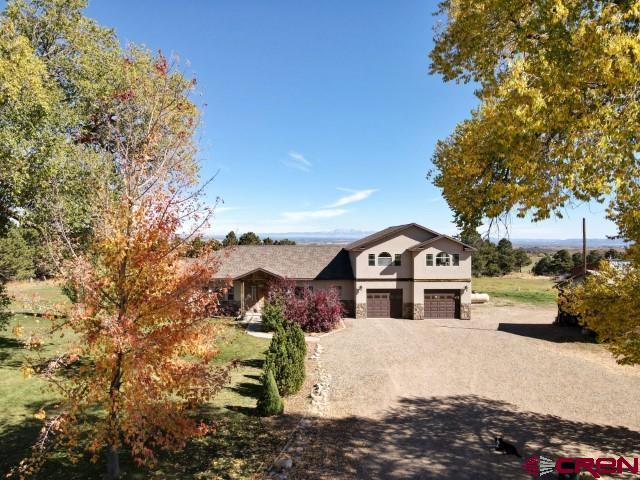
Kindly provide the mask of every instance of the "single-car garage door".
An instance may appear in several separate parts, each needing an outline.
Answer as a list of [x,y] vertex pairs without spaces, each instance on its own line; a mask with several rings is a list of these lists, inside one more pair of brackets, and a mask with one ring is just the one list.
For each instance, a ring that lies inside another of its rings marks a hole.
[[371,290],[367,289],[367,317],[372,318],[400,318],[402,315],[402,290],[398,289],[388,290]]
[[458,318],[458,311],[459,295],[457,291],[425,291],[424,296],[424,318]]

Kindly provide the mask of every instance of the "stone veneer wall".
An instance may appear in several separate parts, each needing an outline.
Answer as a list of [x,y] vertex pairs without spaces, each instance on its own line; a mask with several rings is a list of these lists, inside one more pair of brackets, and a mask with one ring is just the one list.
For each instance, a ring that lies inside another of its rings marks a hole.
[[465,303],[461,303],[460,308],[460,316],[461,320],[470,320],[471,318],[471,304]]
[[356,306],[355,317],[358,319],[365,319],[367,316],[367,307],[365,303],[357,303]]
[[414,304],[412,303],[403,303],[403,310],[402,317],[406,319],[411,319],[413,318]]
[[412,318],[416,320],[420,320],[424,319],[424,305],[421,303],[414,303],[413,306],[413,312]]

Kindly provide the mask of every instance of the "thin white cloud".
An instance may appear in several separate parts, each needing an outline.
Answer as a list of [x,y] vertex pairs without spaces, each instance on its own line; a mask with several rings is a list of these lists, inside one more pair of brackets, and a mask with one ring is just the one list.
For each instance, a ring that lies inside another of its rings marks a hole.
[[377,189],[369,189],[361,190],[345,189],[341,188],[340,190],[345,192],[349,192],[349,195],[341,196],[337,201],[332,204],[328,205],[327,208],[333,208],[340,207],[346,205],[364,200],[371,196],[371,195],[377,191]]
[[289,167],[297,169],[305,172],[309,172],[313,164],[308,160],[301,154],[294,151],[289,151],[287,159],[282,161],[283,164]]
[[216,214],[223,213],[230,211],[234,211],[239,209],[242,207],[232,206],[217,206],[219,207],[215,207],[214,211]]
[[290,212],[283,212],[282,215],[286,220],[293,221],[303,221],[311,219],[321,219],[332,218],[340,216],[345,214],[349,211],[345,209],[321,209],[319,210],[298,211]]

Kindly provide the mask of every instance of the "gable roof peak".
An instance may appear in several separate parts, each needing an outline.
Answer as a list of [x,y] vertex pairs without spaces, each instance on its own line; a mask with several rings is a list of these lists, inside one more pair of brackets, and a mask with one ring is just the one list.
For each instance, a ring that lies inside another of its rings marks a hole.
[[349,251],[359,249],[363,249],[369,246],[401,232],[409,228],[414,227],[429,233],[433,237],[413,247],[417,249],[422,246],[433,242],[439,239],[445,238],[464,246],[466,250],[476,250],[471,246],[466,244],[454,238],[437,232],[414,222],[410,223],[392,226],[353,242],[344,247]]
[[344,248],[347,250],[352,250],[364,247],[374,243],[412,227],[418,228],[435,236],[440,235],[439,233],[416,223],[410,223],[388,227],[349,244]]

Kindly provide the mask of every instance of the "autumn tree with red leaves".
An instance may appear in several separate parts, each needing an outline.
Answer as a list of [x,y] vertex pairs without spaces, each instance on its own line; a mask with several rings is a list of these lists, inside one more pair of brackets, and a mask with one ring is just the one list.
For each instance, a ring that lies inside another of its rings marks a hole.
[[[208,286],[219,264],[206,248],[195,262],[185,260],[192,237],[207,223],[212,211],[200,201],[194,135],[198,122],[198,109],[190,99],[195,82],[189,81],[160,54],[153,56],[142,50],[130,50],[121,62],[121,81],[101,107],[102,117],[95,117],[94,131],[105,139],[102,154],[112,167],[113,175],[107,175],[95,193],[91,243],[78,250],[66,233],[63,219],[54,221],[59,256],[70,289],[76,293],[77,301],[66,319],[52,319],[54,332],[70,327],[78,336],[75,345],[57,358],[32,369],[47,378],[62,395],[63,401],[56,412],[41,412],[45,422],[31,459],[21,464],[15,473],[22,475],[32,472],[45,457],[48,445],[67,448],[72,452],[89,451],[96,462],[105,454],[108,479],[120,477],[119,452],[125,448],[139,464],[154,464],[158,451],[182,449],[189,438],[205,434],[210,429],[193,415],[197,407],[210,400],[228,380],[228,368],[212,367],[211,360],[216,354],[216,327],[208,318],[217,304],[218,293]],[[58,375],[59,368],[75,364],[73,375]],[[88,431],[88,442],[80,442]]]

